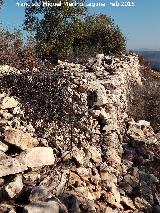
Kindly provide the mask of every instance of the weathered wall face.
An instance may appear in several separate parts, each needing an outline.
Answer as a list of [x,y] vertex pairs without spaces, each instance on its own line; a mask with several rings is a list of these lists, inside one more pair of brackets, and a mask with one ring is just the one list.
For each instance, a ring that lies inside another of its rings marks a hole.
[[[96,58],[90,59],[86,65],[83,65],[59,61],[59,63],[53,70],[41,72],[36,71],[30,72],[3,72],[1,78],[0,87],[1,91],[8,93],[15,97],[14,104],[6,94],[0,95],[0,119],[5,116],[4,113],[10,113],[10,118],[6,118],[1,130],[1,138],[2,142],[11,144],[9,150],[14,146],[18,147],[16,159],[18,163],[21,158],[25,159],[28,157],[30,161],[23,165],[22,172],[25,171],[25,175],[21,175],[27,189],[32,170],[28,172],[29,167],[45,178],[39,178],[38,183],[40,187],[37,192],[43,195],[44,191],[46,191],[45,197],[52,195],[59,198],[59,202],[64,203],[67,209],[64,212],[87,212],[122,212],[149,211],[154,209],[157,202],[157,178],[160,173],[159,169],[154,169],[155,162],[159,162],[159,140],[150,126],[149,122],[143,121],[135,122],[132,118],[137,120],[149,118],[154,127],[158,130],[159,95],[157,91],[159,90],[159,82],[157,77],[155,78],[148,72],[143,71],[139,64],[137,55],[124,56],[120,58],[98,54]],[[12,171],[8,169],[6,174],[11,175],[17,173],[13,164]],[[33,181],[29,183],[30,188],[34,191],[37,183]],[[30,201],[32,203],[37,195],[31,192]],[[7,154],[12,162],[14,156],[10,150]],[[36,165],[48,166],[43,169],[35,170]],[[43,159],[38,158],[38,163],[35,154],[39,151]],[[44,146],[47,146],[48,158],[45,159],[45,154]],[[44,199],[41,206],[50,204]],[[155,187],[155,192],[151,192],[151,187]],[[30,151],[24,151],[28,147]],[[8,109],[6,104],[11,105]],[[36,146],[41,146],[38,150]],[[9,102],[4,101],[6,98]],[[32,165],[32,157],[34,161]],[[5,172],[0,176],[4,176]],[[32,138],[33,136],[39,139]]]

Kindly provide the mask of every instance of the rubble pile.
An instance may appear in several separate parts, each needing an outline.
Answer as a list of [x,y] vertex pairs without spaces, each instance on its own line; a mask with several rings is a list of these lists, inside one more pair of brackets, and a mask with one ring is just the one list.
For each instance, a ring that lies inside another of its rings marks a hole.
[[140,67],[137,55],[124,56],[120,58],[99,54],[94,58],[90,58],[86,65],[59,61],[58,65],[48,72],[35,70],[31,71],[0,72],[1,79],[0,88],[0,192],[0,211],[12,213],[16,212],[39,213],[78,213],[82,212],[95,213],[119,213],[160,212],[160,187],[159,183],[160,171],[160,134],[151,127],[150,122],[157,120],[145,121],[143,115],[140,120],[134,120],[134,113],[137,113],[136,109],[129,111],[135,107],[134,102],[137,90],[144,94],[145,87],[143,75],[140,71]]

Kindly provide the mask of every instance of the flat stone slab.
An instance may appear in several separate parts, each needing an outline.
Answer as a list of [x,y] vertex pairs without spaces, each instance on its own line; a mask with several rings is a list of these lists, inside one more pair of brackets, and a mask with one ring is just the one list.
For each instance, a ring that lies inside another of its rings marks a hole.
[[29,168],[43,167],[44,166],[53,165],[55,161],[54,154],[53,156],[53,151],[51,147],[36,147],[34,148],[28,149],[24,151],[18,156],[14,158],[10,157],[6,155],[2,152],[0,152],[0,177],[6,176],[8,175],[20,173],[28,169]]

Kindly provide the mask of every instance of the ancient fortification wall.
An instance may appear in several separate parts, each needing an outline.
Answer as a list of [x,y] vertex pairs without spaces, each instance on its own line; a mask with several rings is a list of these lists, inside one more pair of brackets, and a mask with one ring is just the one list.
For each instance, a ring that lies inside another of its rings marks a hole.
[[84,65],[59,61],[58,65],[51,70],[43,70],[21,71],[5,66],[0,66],[0,123],[1,127],[0,146],[0,183],[1,189],[0,198],[1,202],[0,209],[19,212],[25,211],[30,213],[38,211],[43,212],[46,207],[48,212],[106,212],[126,212],[160,212],[159,181],[160,171],[159,167],[160,157],[159,117],[160,87],[159,74],[145,69],[139,64],[137,55],[124,56],[120,58],[100,54],[92,58]]

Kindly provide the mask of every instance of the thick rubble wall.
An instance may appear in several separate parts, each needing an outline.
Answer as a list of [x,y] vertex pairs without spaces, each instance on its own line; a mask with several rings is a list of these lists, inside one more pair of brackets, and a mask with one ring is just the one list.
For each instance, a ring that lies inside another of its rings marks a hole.
[[[84,65],[59,61],[58,65],[51,70],[18,71],[7,67],[2,67],[0,87],[1,91],[0,101],[1,136],[0,140],[1,156],[1,179],[2,185],[1,190],[5,196],[0,197],[2,201],[1,209],[9,209],[19,212],[33,212],[38,211],[43,212],[47,205],[48,212],[113,212],[138,212],[158,212],[160,203],[159,190],[159,179],[160,171],[158,165],[160,158],[159,141],[159,133],[155,134],[149,122],[143,120],[147,118],[158,131],[158,96],[156,92],[159,88],[157,76],[154,83],[147,80],[147,74],[139,64],[138,55],[131,55],[117,58],[100,54],[92,58]],[[156,111],[152,110],[152,117],[149,109],[152,105],[147,104],[150,92],[157,102],[152,101]],[[17,190],[17,182],[21,183]]]

